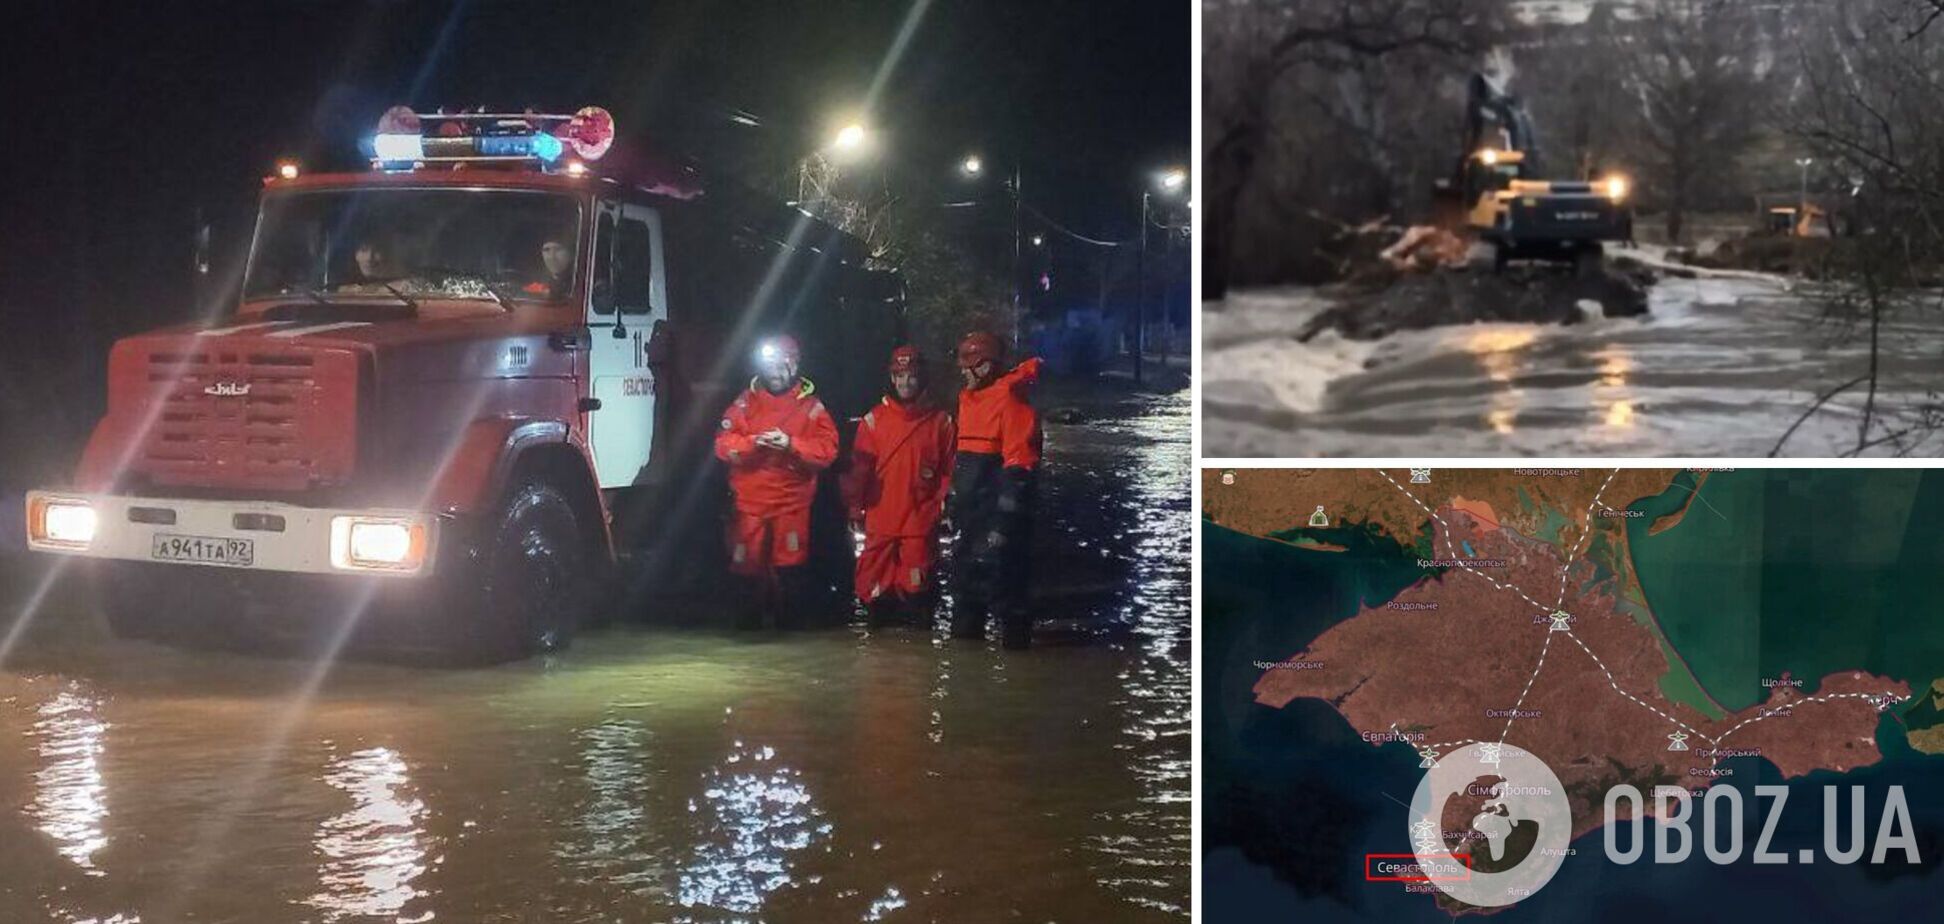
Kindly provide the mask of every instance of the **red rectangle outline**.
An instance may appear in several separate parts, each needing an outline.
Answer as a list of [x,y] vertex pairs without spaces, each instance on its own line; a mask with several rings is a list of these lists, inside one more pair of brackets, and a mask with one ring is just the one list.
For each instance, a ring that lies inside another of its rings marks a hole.
[[1366,882],[1383,882],[1387,881],[1406,882],[1469,881],[1471,877],[1472,866],[1470,854],[1454,855],[1463,859],[1467,873],[1466,877],[1371,877],[1369,869],[1369,860],[1377,858],[1416,858],[1414,853],[1375,853],[1365,855],[1365,872]]

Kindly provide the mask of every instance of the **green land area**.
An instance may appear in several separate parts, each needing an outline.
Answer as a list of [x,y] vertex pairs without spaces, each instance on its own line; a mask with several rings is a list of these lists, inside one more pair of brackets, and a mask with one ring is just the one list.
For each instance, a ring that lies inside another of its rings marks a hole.
[[[1685,472],[1664,493],[1632,505],[1646,515],[1627,522],[1634,567],[1651,612],[1709,697],[1732,711],[1752,706],[1768,697],[1760,681],[1790,673],[1812,694],[1819,678],[1842,669],[1857,669],[1905,680],[1920,691],[1944,671],[1944,477],[1923,470],[1747,470],[1712,474],[1677,526],[1648,536],[1653,521],[1689,502],[1695,479]],[[1663,689],[1682,702],[1692,700],[1663,681]]]

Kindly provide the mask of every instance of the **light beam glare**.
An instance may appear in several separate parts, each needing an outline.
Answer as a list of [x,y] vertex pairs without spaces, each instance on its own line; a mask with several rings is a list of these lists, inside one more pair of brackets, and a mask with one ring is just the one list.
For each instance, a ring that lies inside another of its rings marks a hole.
[[[239,818],[251,808],[262,793],[274,765],[376,597],[380,579],[366,578],[312,667],[284,707],[275,715],[263,744],[237,785],[227,790],[235,797],[207,815],[188,859],[175,897],[178,903],[194,895],[219,858],[217,849]],[[425,510],[441,477],[455,457],[467,431],[465,426],[456,427],[440,456],[439,464],[430,468],[413,509]],[[459,409],[452,419],[469,422],[477,419],[497,381],[479,381],[473,385],[467,406]]]

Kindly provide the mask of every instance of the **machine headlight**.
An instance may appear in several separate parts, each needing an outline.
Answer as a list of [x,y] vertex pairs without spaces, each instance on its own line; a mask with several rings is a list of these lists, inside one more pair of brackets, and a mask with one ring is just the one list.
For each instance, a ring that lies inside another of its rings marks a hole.
[[82,548],[90,544],[96,536],[98,525],[98,514],[87,501],[62,499],[38,499],[28,511],[30,539],[35,542],[71,548]]
[[332,519],[331,534],[331,559],[334,567],[348,570],[414,571],[424,563],[426,551],[426,535],[424,526],[408,520],[351,516],[339,516]]

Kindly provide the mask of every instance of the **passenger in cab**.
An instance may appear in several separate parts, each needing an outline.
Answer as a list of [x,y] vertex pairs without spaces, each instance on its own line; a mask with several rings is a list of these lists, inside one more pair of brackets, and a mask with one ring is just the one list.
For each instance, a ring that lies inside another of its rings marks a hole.
[[523,287],[523,292],[532,296],[550,299],[559,299],[566,296],[572,281],[572,270],[574,259],[574,236],[570,232],[548,235],[539,247],[540,268],[539,275]]

